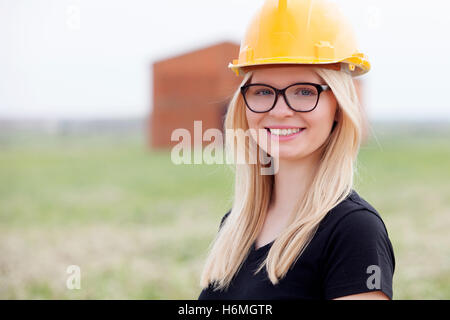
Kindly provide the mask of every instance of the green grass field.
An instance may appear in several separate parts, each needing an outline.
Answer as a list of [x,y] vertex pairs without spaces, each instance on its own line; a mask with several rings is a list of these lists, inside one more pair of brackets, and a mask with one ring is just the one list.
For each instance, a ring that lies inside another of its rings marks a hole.
[[[13,141],[2,139],[0,146],[0,299],[196,299],[200,293],[199,278],[208,246],[217,230],[221,218],[231,205],[233,177],[229,168],[223,165],[174,165],[170,160],[170,152],[152,151],[145,147],[145,140],[138,135],[119,138],[83,136],[75,137],[27,136]],[[394,299],[450,299],[450,130],[419,130],[410,126],[393,126],[375,127],[376,139],[372,138],[361,149],[355,189],[380,212],[387,226],[396,256],[396,267],[394,279]],[[77,264],[81,269],[81,290],[66,289],[66,267]]]

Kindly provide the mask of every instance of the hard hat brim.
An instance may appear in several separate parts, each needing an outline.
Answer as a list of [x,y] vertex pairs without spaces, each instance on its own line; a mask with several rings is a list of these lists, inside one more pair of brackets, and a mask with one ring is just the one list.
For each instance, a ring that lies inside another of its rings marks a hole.
[[368,60],[362,54],[358,54],[346,59],[338,60],[340,61],[316,61],[312,62],[305,59],[304,61],[297,59],[263,59],[250,63],[243,63],[239,64],[236,60],[232,63],[230,62],[228,66],[237,76],[243,75],[254,67],[260,66],[281,65],[302,65],[322,67],[340,71],[347,72],[353,76],[359,76],[366,73],[370,70],[371,66]]

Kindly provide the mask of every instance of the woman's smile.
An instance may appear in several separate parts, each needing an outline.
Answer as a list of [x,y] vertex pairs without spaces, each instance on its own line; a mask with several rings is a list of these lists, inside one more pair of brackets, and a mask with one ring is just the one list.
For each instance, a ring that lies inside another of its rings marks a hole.
[[301,134],[306,128],[304,127],[299,127],[277,126],[271,126],[269,127],[265,127],[271,139],[277,139],[278,141],[282,141],[291,140],[295,138]]

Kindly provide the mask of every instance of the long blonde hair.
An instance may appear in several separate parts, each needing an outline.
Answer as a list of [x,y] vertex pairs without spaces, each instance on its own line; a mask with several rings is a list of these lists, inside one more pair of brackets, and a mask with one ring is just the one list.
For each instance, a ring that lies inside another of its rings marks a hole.
[[[285,276],[291,266],[295,263],[314,235],[320,222],[328,212],[348,196],[353,188],[353,179],[357,156],[361,143],[363,115],[352,77],[346,72],[317,67],[313,70],[329,85],[338,103],[338,119],[336,125],[323,145],[323,151],[310,187],[306,192],[303,198],[299,200],[288,225],[272,244],[267,256],[261,264],[255,274],[265,266],[270,280],[274,285]],[[273,187],[274,175],[260,175],[261,164],[259,160],[256,164],[234,164],[235,179],[233,205],[230,213],[209,247],[208,255],[201,275],[200,286],[205,289],[209,284],[214,284],[214,290],[227,289],[233,277],[239,270],[263,226],[267,212]],[[226,145],[235,145],[226,129],[235,129],[249,130],[245,112],[245,105],[238,87],[230,102],[224,124]],[[252,75],[251,71],[245,74],[241,85],[248,83]]]

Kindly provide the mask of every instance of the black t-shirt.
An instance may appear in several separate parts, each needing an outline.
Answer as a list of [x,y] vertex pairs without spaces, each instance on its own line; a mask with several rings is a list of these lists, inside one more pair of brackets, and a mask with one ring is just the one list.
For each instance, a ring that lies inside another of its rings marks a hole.
[[[268,253],[273,241],[255,250],[254,244],[239,271],[233,278],[228,290],[220,291],[213,291],[211,284],[200,293],[198,300],[219,299],[241,300],[252,299],[268,299],[272,300],[287,299],[331,299],[348,295],[380,290],[392,299],[393,295],[392,282],[395,266],[394,252],[383,221],[378,213],[370,204],[360,197],[356,191],[352,189],[352,193],[340,203],[327,213],[320,223],[315,235],[294,265],[276,285],[271,284],[265,267],[254,276],[253,273]],[[230,212],[229,210],[222,219],[220,227]]]

